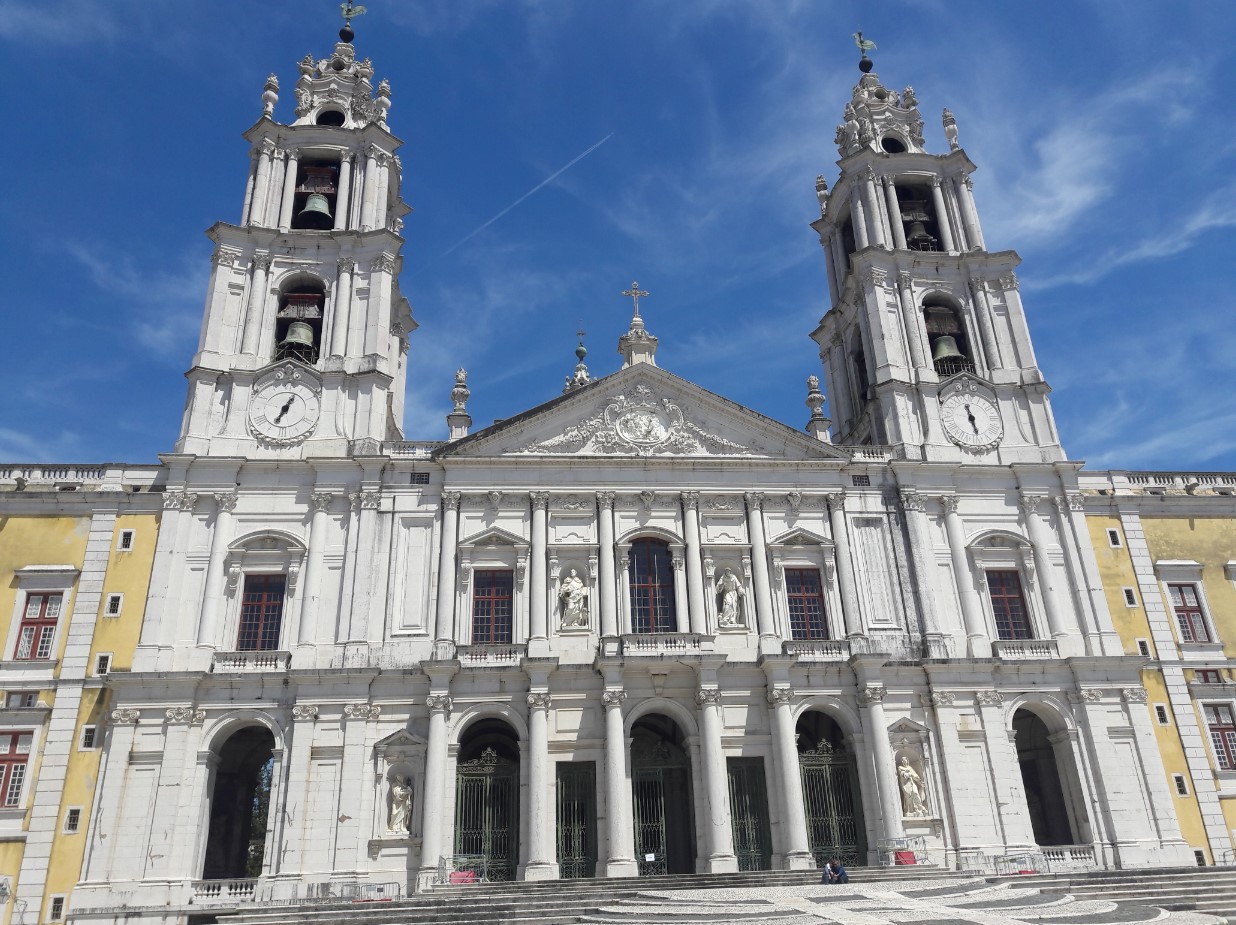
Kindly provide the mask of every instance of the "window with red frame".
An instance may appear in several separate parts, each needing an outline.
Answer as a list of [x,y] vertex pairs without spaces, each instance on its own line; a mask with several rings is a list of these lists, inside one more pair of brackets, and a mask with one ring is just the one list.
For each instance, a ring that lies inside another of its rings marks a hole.
[[1227,705],[1205,705],[1204,711],[1210,737],[1220,769],[1236,771],[1236,724],[1231,707]]
[[784,570],[792,640],[825,640],[829,638],[819,570],[815,569],[788,569]]
[[27,595],[25,608],[20,625],[15,654],[17,660],[51,659],[54,638],[62,603],[62,594],[33,593]]
[[1032,635],[1027,608],[1018,571],[1014,569],[1007,570],[987,570],[986,575],[992,609],[994,614],[998,638],[1002,640],[1012,640],[1031,639]]
[[14,807],[20,804],[31,748],[32,736],[30,732],[0,732],[0,799],[4,807]]
[[677,631],[677,625],[672,556],[667,543],[656,539],[646,538],[634,541],[630,553],[630,584],[632,629],[634,633],[671,633]]
[[510,644],[513,640],[513,572],[509,570],[475,570],[473,574],[473,597],[472,642],[476,644]]
[[1182,642],[1211,642],[1211,635],[1203,614],[1197,589],[1194,584],[1169,584],[1168,588]]
[[278,650],[286,586],[286,576],[281,574],[245,575],[237,645],[239,651]]

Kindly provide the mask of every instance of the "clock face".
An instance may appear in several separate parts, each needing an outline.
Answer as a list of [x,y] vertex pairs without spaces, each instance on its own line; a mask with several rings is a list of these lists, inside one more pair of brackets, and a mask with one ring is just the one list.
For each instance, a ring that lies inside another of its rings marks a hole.
[[281,371],[275,377],[259,384],[254,391],[249,414],[250,429],[258,438],[277,445],[291,445],[306,439],[316,427],[320,412],[320,405],[317,391],[313,386],[301,379],[299,371]]
[[941,405],[941,417],[946,434],[956,444],[968,449],[987,449],[995,447],[1003,437],[1003,426],[997,407],[986,397],[976,393],[959,391],[945,398]]

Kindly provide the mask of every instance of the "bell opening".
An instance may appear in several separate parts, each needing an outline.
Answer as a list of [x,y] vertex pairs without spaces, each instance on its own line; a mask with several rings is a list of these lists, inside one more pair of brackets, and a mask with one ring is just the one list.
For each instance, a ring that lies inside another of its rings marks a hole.
[[922,185],[914,185],[898,181],[895,185],[901,221],[905,236],[907,250],[937,252],[943,250],[938,233],[939,226],[933,198],[929,187]]
[[307,160],[298,165],[296,190],[294,195],[292,228],[300,230],[331,230],[335,224],[335,215],[338,186],[339,165],[337,161],[319,161]]
[[904,143],[899,139],[894,136],[886,136],[881,139],[881,146],[884,151],[891,154],[904,153],[907,149]]
[[306,284],[289,289],[280,295],[276,317],[275,340],[275,360],[293,358],[310,365],[316,364],[320,351],[325,293],[320,285]]
[[318,113],[314,123],[320,126],[341,127],[345,124],[345,116],[342,111],[335,109],[325,109]]
[[975,369],[971,355],[969,343],[957,309],[953,306],[939,301],[924,303],[923,309],[925,325],[928,336],[931,361],[937,374],[944,377],[955,375],[962,372],[974,373]]

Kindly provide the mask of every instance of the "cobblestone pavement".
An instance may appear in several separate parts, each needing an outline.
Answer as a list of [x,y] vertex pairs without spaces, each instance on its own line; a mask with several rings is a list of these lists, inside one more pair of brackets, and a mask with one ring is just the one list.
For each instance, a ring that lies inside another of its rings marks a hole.
[[581,921],[603,925],[685,925],[713,923],[728,925],[812,925],[820,922],[847,925],[945,925],[956,923],[982,925],[1114,925],[1160,921],[1165,925],[1218,925],[1224,920],[1200,913],[1172,912],[1134,902],[1092,898],[1076,899],[1061,892],[1045,892],[1008,883],[992,884],[982,879],[958,878],[895,887],[889,883],[702,890],[665,892],[643,891],[582,917]]

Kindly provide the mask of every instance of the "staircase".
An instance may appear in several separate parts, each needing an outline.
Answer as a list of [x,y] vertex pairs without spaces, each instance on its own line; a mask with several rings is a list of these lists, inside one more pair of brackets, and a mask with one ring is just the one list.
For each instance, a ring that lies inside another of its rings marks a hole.
[[1208,914],[1230,921],[1236,921],[1236,867],[1182,867],[1155,869],[1130,869],[1054,875],[1041,875],[1000,878],[1017,886],[1032,887],[1046,891],[1061,891],[1080,899],[1098,898],[1157,907],[1172,911],[1187,911]]

